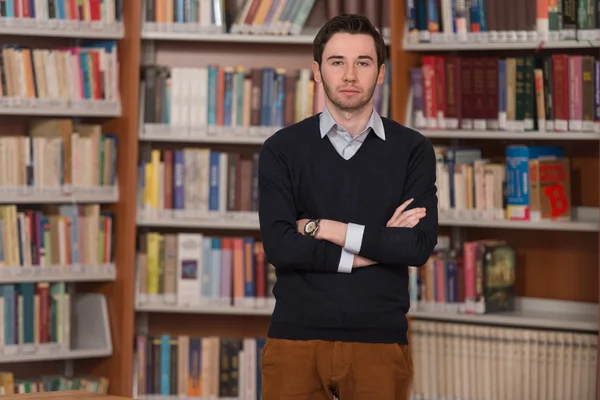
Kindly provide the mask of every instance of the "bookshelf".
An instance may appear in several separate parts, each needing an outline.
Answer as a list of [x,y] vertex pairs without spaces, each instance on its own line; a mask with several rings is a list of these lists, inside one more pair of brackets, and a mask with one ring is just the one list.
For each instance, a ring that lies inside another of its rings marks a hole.
[[[489,27],[481,32],[452,32],[452,18],[446,9],[451,3],[442,1],[439,16],[440,32],[432,32],[410,19],[423,12],[428,3],[393,4],[391,14],[396,24],[392,24],[393,116],[407,125],[415,127],[432,141],[433,146],[463,146],[480,149],[485,157],[505,158],[506,147],[514,144],[556,146],[563,148],[570,160],[572,218],[568,221],[518,221],[484,217],[480,210],[443,210],[440,214],[440,235],[447,240],[440,244],[446,248],[461,248],[463,243],[478,240],[500,239],[512,244],[516,250],[515,309],[509,312],[495,312],[479,315],[475,311],[465,314],[465,309],[479,306],[449,302],[447,293],[424,292],[442,275],[420,276],[427,288],[411,300],[411,335],[417,376],[414,389],[416,398],[444,397],[449,391],[456,396],[483,396],[491,390],[499,390],[509,397],[545,398],[550,397],[600,399],[596,386],[600,376],[597,368],[598,350],[597,342],[598,328],[599,279],[598,238],[599,225],[598,129],[567,121],[567,129],[547,129],[543,121],[535,121],[535,126],[542,129],[486,129],[486,122],[500,117],[483,117],[483,128],[465,124],[465,128],[437,126],[435,118],[422,120],[421,101],[431,101],[425,88],[410,82],[428,79],[424,65],[431,60],[443,59],[445,69],[454,59],[517,59],[531,55],[542,58],[558,54],[596,56],[600,46],[594,22],[572,31],[573,21],[564,20],[563,31],[558,31],[557,15],[550,9],[550,25],[541,12],[536,16],[535,1],[512,5],[491,1],[484,6],[523,10],[517,18],[507,11],[487,13]],[[462,68],[456,81],[446,81],[441,93],[436,86],[439,66],[432,64],[433,90],[451,100],[446,88],[466,77]],[[448,358],[436,351],[436,342],[441,346],[457,346],[467,355]],[[450,258],[432,257],[432,268],[446,268],[455,261],[450,251]],[[469,385],[457,368],[474,368],[477,385]],[[569,364],[570,351],[582,351],[576,356],[592,362],[584,365]],[[432,369],[423,358],[424,353],[444,366],[429,376]],[[487,90],[487,86],[459,86],[476,96]],[[494,362],[484,362],[467,348],[475,348]],[[481,118],[481,114],[470,114],[467,105],[462,118]],[[532,352],[533,345],[540,351],[540,360]],[[539,86],[547,91],[547,83],[541,81]],[[440,110],[451,110],[447,102]],[[452,123],[449,112],[443,118]],[[475,9],[469,16],[479,18]],[[559,111],[560,103],[551,103]],[[530,90],[536,93],[535,81]],[[533,119],[540,111],[534,108]],[[491,374],[490,368],[501,368]],[[509,389],[501,388],[511,381]],[[527,16],[528,22],[518,19]]]
[[[279,128],[313,114],[319,106],[319,97],[311,76],[312,42],[326,15],[326,1],[288,1],[290,5],[307,8],[306,22],[291,22],[292,34],[280,34],[285,25],[241,24],[238,16],[250,2],[244,0],[227,2],[226,12],[233,22],[229,28],[201,21],[177,24],[177,11],[160,16],[162,0],[144,2],[141,33],[143,66],[140,86],[137,218],[138,227],[136,294],[136,370],[133,377],[134,391],[140,399],[153,397],[164,388],[156,385],[148,389],[149,378],[139,372],[139,365],[155,369],[165,358],[151,359],[151,353],[159,346],[164,350],[171,343],[176,344],[178,361],[198,336],[202,338],[202,348],[214,355],[215,338],[221,351],[239,351],[245,365],[256,365],[256,357],[267,329],[272,302],[270,291],[273,279],[261,249],[256,202],[250,187],[232,187],[233,198],[225,192],[225,185],[220,184],[218,203],[207,197],[208,161],[219,164],[218,182],[233,182],[225,176],[226,167],[232,163],[238,182],[252,182],[257,152],[265,139]],[[174,266],[165,259],[163,275],[151,263],[163,253],[196,259],[199,277],[187,281],[174,277]],[[240,258],[252,259],[257,286],[250,290],[240,287],[244,274]],[[293,103],[284,107],[268,97],[264,84],[272,79]],[[219,363],[206,363],[204,372],[210,392],[202,395],[214,395],[218,379],[214,373]],[[253,92],[262,93],[257,104],[247,108],[237,102]],[[200,168],[182,183],[176,183],[176,171],[195,171],[194,165]],[[255,382],[256,368],[239,369],[248,375],[244,379]],[[236,397],[226,388],[221,387],[221,397]],[[184,185],[184,195],[178,198],[175,194],[179,189],[174,185]],[[179,386],[176,390],[181,394],[199,396]],[[288,22],[303,14],[288,11]],[[185,88],[190,79],[200,84],[194,88]],[[184,368],[171,369],[172,374],[186,374]],[[228,85],[233,85],[232,98],[227,97]],[[216,98],[204,98],[207,88]],[[383,112],[390,112],[386,102],[382,100]],[[147,178],[159,172],[160,181]],[[387,18],[386,8],[378,11]],[[256,388],[251,385],[245,388],[252,392]],[[296,97],[289,95],[292,86]],[[390,95],[381,92],[382,99]]]
[[[265,334],[272,305],[268,299],[235,298],[235,306],[222,299],[218,289],[207,289],[201,298],[181,303],[172,291],[157,296],[140,288],[140,255],[149,257],[147,242],[150,233],[155,241],[178,240],[180,234],[204,234],[191,238],[204,247],[206,237],[222,244],[224,239],[252,238],[254,245],[260,241],[256,216],[248,207],[212,207],[201,213],[190,212],[195,206],[174,210],[168,207],[146,207],[139,194],[144,185],[141,160],[151,161],[155,149],[161,159],[167,150],[203,149],[243,155],[247,160],[280,123],[261,128],[246,122],[237,127],[207,126],[208,114],[184,116],[180,125],[145,112],[150,108],[145,96],[148,79],[138,66],[165,66],[173,77],[173,68],[191,68],[194,74],[211,63],[221,67],[242,65],[249,70],[280,66],[290,74],[311,63],[311,44],[317,27],[323,22],[327,3],[317,0],[302,30],[296,35],[274,35],[269,32],[233,33],[210,26],[206,28],[181,23],[148,21],[148,1],[130,0],[123,2],[122,24],[103,28],[40,26],[38,31],[21,26],[6,27],[0,18],[0,31],[26,41],[36,34],[50,41],[93,38],[118,40],[120,102],[74,104],[67,109],[53,103],[39,104],[33,109],[17,105],[0,105],[0,118],[8,118],[14,126],[27,119],[46,116],[59,117],[90,118],[118,136],[119,146],[117,165],[118,187],[115,191],[85,192],[27,193],[13,190],[6,193],[6,204],[103,203],[114,215],[114,263],[96,265],[82,277],[67,264],[37,276],[24,270],[0,278],[0,282],[25,282],[31,279],[45,280],[51,277],[77,283],[77,289],[86,295],[74,301],[84,315],[92,306],[100,325],[81,324],[79,338],[87,338],[90,332],[101,332],[72,351],[55,358],[76,360],[65,368],[110,379],[109,393],[128,397],[139,393],[138,367],[147,361],[136,349],[148,346],[151,338],[159,339],[162,347],[172,339],[189,343],[192,337],[226,337],[238,339],[231,344],[251,355],[261,347],[258,339]],[[440,234],[458,241],[499,237],[518,243],[518,269],[516,311],[504,314],[467,315],[445,310],[411,310],[410,317],[416,324],[415,336],[418,346],[425,342],[419,339],[434,325],[418,324],[443,322],[442,327],[486,325],[502,331],[517,327],[536,330],[564,326],[560,334],[573,330],[584,333],[598,333],[598,243],[599,180],[597,132],[506,132],[420,129],[436,144],[467,144],[481,146],[486,153],[501,154],[506,145],[515,142],[561,144],[572,158],[574,169],[587,178],[573,186],[574,220],[565,222],[477,221],[473,215],[448,215],[440,217]],[[402,2],[389,2],[387,38],[392,73],[389,116],[399,121],[410,121],[412,107],[411,68],[421,66],[421,56],[459,52],[451,37],[435,37],[433,43],[409,43],[405,23],[406,11]],[[584,36],[577,40],[522,40],[509,43],[483,42],[481,37],[469,37],[461,43],[460,52],[470,54],[500,54],[572,51],[593,52],[599,45],[597,36]],[[231,16],[245,4],[240,0],[231,7]],[[14,369],[28,371],[29,364]],[[261,290],[268,291],[269,278]]]
[[127,76],[128,52],[121,47],[124,42],[133,50],[140,40],[129,40],[124,16],[131,18],[131,7],[118,0],[80,2],[80,9],[74,1],[56,2],[6,0],[0,10],[0,76],[0,220],[2,225],[0,283],[0,334],[1,394],[9,394],[13,391],[62,390],[81,383],[82,374],[90,377],[82,387],[91,392],[119,391],[121,356],[123,337],[118,330],[128,323],[118,312],[120,307],[127,309],[118,288],[127,272],[123,247],[117,243],[126,218],[127,177],[122,171],[126,163],[126,145],[127,89],[120,83]]

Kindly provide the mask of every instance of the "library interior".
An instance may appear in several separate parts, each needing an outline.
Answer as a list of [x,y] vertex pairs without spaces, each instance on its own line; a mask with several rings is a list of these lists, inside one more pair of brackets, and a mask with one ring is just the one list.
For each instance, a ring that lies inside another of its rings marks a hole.
[[[323,111],[325,92],[312,71],[314,36],[328,19],[341,14],[360,14],[370,19],[386,43],[385,78],[372,94],[376,113],[421,133],[435,150],[439,229],[437,246],[425,264],[408,266],[408,333],[414,374],[410,389],[410,400],[600,400],[598,357],[600,262],[600,2],[587,0],[0,0],[0,396],[66,392],[73,391],[144,400],[261,400],[260,360],[275,302],[276,273],[262,246],[258,209],[258,162],[262,143],[279,130]],[[53,144],[45,161],[43,143]]]

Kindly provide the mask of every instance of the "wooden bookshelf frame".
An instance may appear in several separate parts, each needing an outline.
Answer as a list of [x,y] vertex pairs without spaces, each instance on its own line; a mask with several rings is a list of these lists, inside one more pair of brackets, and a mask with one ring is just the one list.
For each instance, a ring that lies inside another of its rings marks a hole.
[[114,132],[118,138],[118,150],[117,169],[120,195],[119,200],[112,208],[115,216],[114,237],[114,256],[117,272],[115,281],[104,285],[90,285],[86,290],[104,294],[108,303],[110,326],[113,345],[113,354],[109,357],[95,361],[86,360],[78,361],[75,365],[74,372],[107,377],[110,381],[109,394],[130,398],[132,393],[134,354],[135,316],[134,304],[136,231],[136,207],[138,134],[139,95],[141,48],[141,20],[142,0],[128,0],[123,2],[123,18],[125,29],[125,37],[118,41],[119,72],[122,113],[120,117],[112,119],[104,124],[105,129]]

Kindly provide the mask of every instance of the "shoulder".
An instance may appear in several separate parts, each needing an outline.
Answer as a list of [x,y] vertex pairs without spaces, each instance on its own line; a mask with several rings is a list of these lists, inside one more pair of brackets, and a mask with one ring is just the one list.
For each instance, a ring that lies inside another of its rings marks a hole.
[[413,129],[403,125],[391,119],[385,117],[381,117],[384,126],[386,137],[396,141],[400,141],[409,148],[420,147],[424,146],[427,147],[432,147],[431,143],[428,138],[419,132]]
[[403,149],[408,165],[422,165],[422,162],[433,167],[436,162],[436,152],[434,147],[430,140],[424,135],[416,130],[410,128],[388,118],[382,118],[385,127],[386,139],[389,139],[394,149]]
[[297,146],[301,143],[305,143],[310,136],[311,130],[314,134],[314,137],[319,137],[318,128],[319,130],[319,114],[317,114],[282,128],[276,131],[263,142],[263,149],[265,148],[273,151],[282,152],[292,149],[297,149]]

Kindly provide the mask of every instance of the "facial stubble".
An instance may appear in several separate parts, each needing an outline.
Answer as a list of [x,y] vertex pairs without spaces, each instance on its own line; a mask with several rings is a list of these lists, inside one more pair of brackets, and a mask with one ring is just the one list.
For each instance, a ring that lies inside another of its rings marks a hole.
[[325,94],[330,101],[341,111],[347,112],[351,112],[359,110],[363,108],[372,98],[377,85],[377,79],[373,84],[366,92],[366,96],[359,97],[354,101],[350,100],[345,102],[340,95],[339,97],[335,92],[327,83],[323,78],[322,73],[321,75],[322,82]]

